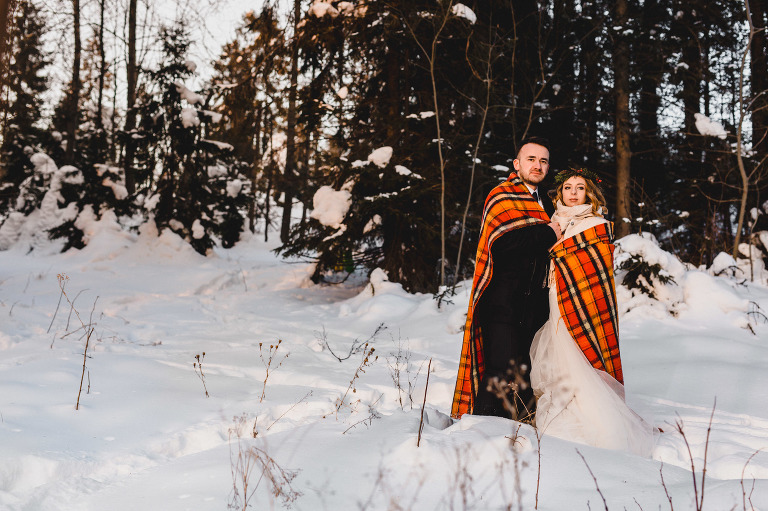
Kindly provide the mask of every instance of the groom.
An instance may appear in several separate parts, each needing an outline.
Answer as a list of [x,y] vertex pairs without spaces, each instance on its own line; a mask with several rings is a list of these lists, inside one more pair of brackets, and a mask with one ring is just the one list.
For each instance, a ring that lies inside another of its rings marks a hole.
[[478,246],[471,298],[468,311],[459,370],[451,415],[458,418],[465,413],[510,417],[499,394],[507,394],[507,401],[517,408],[513,418],[524,418],[534,411],[535,401],[530,383],[530,347],[534,334],[547,320],[549,313],[547,280],[548,274],[549,248],[562,238],[559,225],[550,222],[553,206],[539,188],[549,171],[549,152],[547,140],[532,137],[523,142],[513,163],[515,170],[505,182],[493,189],[486,200],[483,217],[483,225]]

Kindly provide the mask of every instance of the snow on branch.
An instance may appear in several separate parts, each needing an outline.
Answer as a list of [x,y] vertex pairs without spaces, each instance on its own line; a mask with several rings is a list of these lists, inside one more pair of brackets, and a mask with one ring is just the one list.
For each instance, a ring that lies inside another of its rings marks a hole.
[[385,146],[375,150],[368,156],[367,160],[373,163],[378,167],[382,168],[387,166],[393,154],[393,148],[390,146]]
[[204,98],[200,95],[194,92],[189,89],[181,82],[178,81],[174,83],[176,90],[181,96],[184,99],[191,105],[204,103]]
[[475,24],[477,18],[476,14],[472,10],[472,9],[465,5],[460,3],[456,3],[451,10],[455,16],[467,19],[471,24]]
[[321,224],[338,229],[340,229],[345,216],[351,205],[351,193],[346,190],[335,191],[331,186],[324,185],[320,187],[313,196],[313,210],[310,215],[310,217],[318,220]]
[[318,18],[320,18],[327,15],[333,18],[337,17],[339,15],[339,11],[329,2],[320,0],[313,3],[308,12]]
[[707,116],[699,113],[694,113],[695,125],[700,134],[706,136],[714,136],[725,140],[727,136],[727,132],[721,124],[715,121],[710,120]]

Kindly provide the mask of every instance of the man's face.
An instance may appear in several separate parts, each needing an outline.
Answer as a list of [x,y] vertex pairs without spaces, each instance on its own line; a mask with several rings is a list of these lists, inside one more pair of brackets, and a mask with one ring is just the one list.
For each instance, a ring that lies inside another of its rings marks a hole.
[[518,154],[518,158],[513,161],[513,165],[519,176],[525,183],[533,187],[537,187],[543,181],[547,174],[549,167],[549,151],[543,146],[532,143],[528,143],[523,145]]

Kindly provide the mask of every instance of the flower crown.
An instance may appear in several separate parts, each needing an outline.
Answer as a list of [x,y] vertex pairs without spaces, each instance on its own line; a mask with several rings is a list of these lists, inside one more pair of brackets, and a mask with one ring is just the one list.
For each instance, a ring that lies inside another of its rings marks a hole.
[[585,168],[571,168],[558,172],[555,176],[555,183],[560,184],[572,177],[576,176],[591,180],[595,183],[601,183],[601,179],[596,173]]

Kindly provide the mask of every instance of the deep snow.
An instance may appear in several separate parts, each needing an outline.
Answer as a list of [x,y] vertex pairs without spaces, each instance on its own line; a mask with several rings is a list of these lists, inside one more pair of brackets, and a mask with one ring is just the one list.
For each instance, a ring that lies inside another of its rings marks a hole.
[[[663,265],[677,283],[660,287],[656,302],[620,286],[621,342],[628,403],[663,430],[651,459],[569,443],[546,435],[538,439],[533,428],[500,418],[467,416],[452,424],[448,417],[458,361],[468,282],[441,309],[431,295],[407,294],[378,270],[369,284],[358,280],[334,286],[311,285],[309,264],[281,260],[270,251],[276,246],[254,237],[203,258],[172,233],[126,234],[109,218],[90,226],[88,247],[58,255],[55,244],[29,252],[21,242],[0,255],[0,510],[220,510],[237,503],[232,487],[238,488],[242,510],[243,482],[233,483],[239,454],[255,453],[249,485],[251,508],[336,509],[534,509],[536,496],[541,510],[604,509],[601,493],[610,509],[668,509],[665,485],[677,510],[695,509],[691,464],[683,438],[674,429],[681,422],[693,454],[700,495],[707,426],[716,400],[708,446],[704,509],[753,509],[742,493],[742,484],[755,509],[768,509],[768,452],[752,453],[768,446],[768,330],[763,313],[768,312],[768,287],[685,267],[671,258]],[[83,365],[84,331],[66,299],[60,300],[59,278],[84,323],[94,324],[79,411],[75,407]],[[646,257],[667,258],[647,240],[634,236],[621,243],[629,252],[647,251]],[[416,446],[429,358],[431,366],[421,442]],[[282,493],[277,495],[259,460],[264,461]]]

